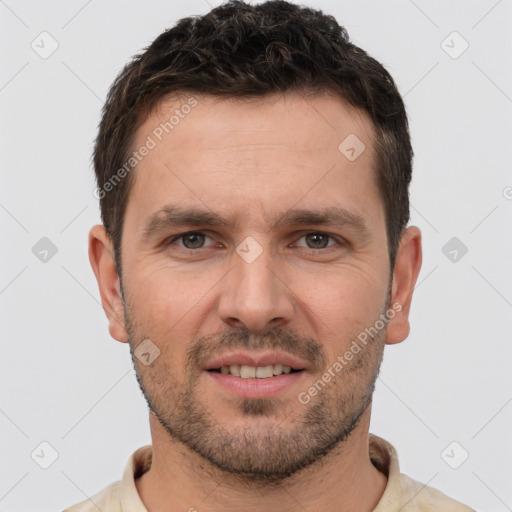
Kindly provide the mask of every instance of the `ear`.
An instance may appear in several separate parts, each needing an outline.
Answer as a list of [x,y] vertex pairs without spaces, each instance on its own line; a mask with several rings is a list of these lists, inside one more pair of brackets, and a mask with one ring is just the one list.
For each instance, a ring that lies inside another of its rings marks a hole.
[[416,281],[421,268],[422,261],[421,232],[416,226],[410,226],[404,232],[401,239],[397,253],[393,274],[391,294],[389,308],[394,310],[396,314],[388,323],[386,335],[386,344],[396,344],[406,339],[410,332],[409,315],[413,292]]
[[119,342],[128,342],[128,335],[126,329],[124,315],[124,306],[120,289],[120,284],[115,264],[114,253],[111,241],[103,225],[96,225],[89,231],[89,257],[90,263],[97,280],[101,297],[102,305],[109,322],[109,331],[111,336]]

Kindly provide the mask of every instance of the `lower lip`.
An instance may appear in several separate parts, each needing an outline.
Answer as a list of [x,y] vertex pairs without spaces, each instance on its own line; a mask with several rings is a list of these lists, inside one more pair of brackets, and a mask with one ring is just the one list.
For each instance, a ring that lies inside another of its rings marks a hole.
[[292,387],[296,382],[302,378],[304,371],[280,375],[263,379],[251,378],[244,379],[244,378],[224,374],[216,372],[210,372],[206,371],[207,375],[219,385],[231,393],[241,398],[254,399],[272,398],[276,397],[284,391]]

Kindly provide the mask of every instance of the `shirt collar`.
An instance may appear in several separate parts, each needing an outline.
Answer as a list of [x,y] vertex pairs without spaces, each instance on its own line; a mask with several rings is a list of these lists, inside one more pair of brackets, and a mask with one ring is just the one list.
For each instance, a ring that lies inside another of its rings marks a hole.
[[[374,466],[388,477],[388,482],[385,491],[374,512],[387,512],[400,494],[400,472],[397,454],[393,446],[383,439],[373,434],[369,434],[369,455]],[[148,512],[140,498],[135,484],[135,480],[150,469],[152,461],[152,445],[145,445],[134,452],[127,462],[123,475],[120,488],[120,503],[123,511],[138,512]]]

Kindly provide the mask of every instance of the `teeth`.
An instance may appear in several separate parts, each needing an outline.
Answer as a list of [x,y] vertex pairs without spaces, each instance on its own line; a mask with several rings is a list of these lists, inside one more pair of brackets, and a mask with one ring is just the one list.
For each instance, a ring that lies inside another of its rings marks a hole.
[[241,378],[255,378],[256,376],[256,369],[257,368],[244,365],[242,365],[240,370],[240,374]]
[[272,377],[273,375],[273,367],[271,366],[266,366],[264,367],[257,367],[256,370],[256,378],[265,378]]
[[220,372],[225,375],[229,374],[243,378],[255,378],[262,379],[283,374],[289,374],[291,371],[291,367],[278,364],[272,365],[257,367],[253,367],[245,365],[236,365],[224,366],[220,368]]
[[274,365],[273,370],[273,375],[280,375],[282,373],[283,367],[281,364],[276,364],[278,365]]
[[231,375],[235,376],[240,377],[240,365],[231,365],[230,367],[229,365],[229,370],[231,374]]

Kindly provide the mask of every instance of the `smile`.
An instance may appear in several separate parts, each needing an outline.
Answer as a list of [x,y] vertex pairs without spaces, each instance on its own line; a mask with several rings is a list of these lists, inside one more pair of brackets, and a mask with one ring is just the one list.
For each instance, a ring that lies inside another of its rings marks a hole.
[[210,371],[220,373],[224,375],[230,375],[244,379],[265,379],[284,374],[289,374],[294,372],[303,371],[299,369],[294,369],[289,366],[280,364],[261,366],[256,367],[252,366],[233,364],[235,365],[224,366],[214,369],[208,370]]

